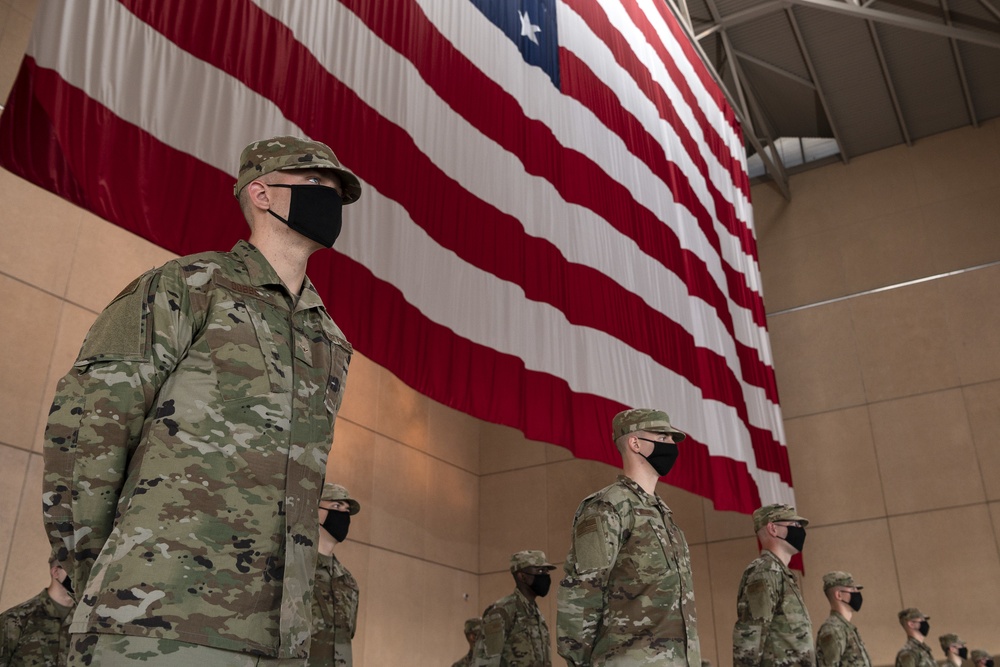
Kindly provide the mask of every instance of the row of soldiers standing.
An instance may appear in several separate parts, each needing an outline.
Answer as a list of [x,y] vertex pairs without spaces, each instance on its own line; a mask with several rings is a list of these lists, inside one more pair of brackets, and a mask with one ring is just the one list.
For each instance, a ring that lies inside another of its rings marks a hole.
[[[558,591],[557,649],[570,667],[665,666],[702,667],[688,547],[682,532],[673,522],[671,511],[655,492],[656,481],[673,467],[685,434],[672,426],[666,412],[645,409],[620,412],[613,420],[612,436],[622,457],[624,473],[613,484],[583,500],[574,518],[572,543]],[[823,576],[823,589],[832,609],[813,642],[813,628],[799,586],[788,564],[804,548],[808,521],[788,505],[772,503],[753,512],[753,527],[762,548],[759,556],[747,566],[740,581],[733,638],[733,664],[738,667],[871,667],[870,659],[852,617],[862,606],[862,589],[848,572],[834,571]],[[468,654],[452,667],[549,667],[549,631],[535,601],[549,592],[551,565],[542,551],[523,551],[512,555],[510,567],[516,590],[487,608],[481,619],[468,619],[464,629],[470,645]],[[935,667],[925,640],[929,630],[927,617],[912,607],[898,614],[908,640],[896,657],[896,667]],[[941,636],[942,649],[955,667],[960,667],[969,652],[956,634]],[[991,656],[980,650],[971,652],[972,667],[994,667]]]

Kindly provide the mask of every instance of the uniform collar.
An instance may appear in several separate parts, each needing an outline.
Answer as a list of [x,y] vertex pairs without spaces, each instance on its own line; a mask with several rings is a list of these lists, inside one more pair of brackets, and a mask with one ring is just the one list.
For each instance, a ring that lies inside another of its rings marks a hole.
[[[256,287],[270,286],[280,289],[286,293],[290,293],[267,259],[256,247],[246,240],[241,240],[233,247],[232,252],[240,258],[246,267],[250,284]],[[307,274],[303,281],[301,292],[296,299],[296,295],[291,295],[295,303],[295,310],[305,310],[318,307],[323,308],[323,302]]]
[[657,508],[666,515],[672,515],[672,511],[658,495],[648,493],[634,480],[623,474],[618,475],[618,481],[624,485],[635,494],[636,494],[642,503],[647,506]]
[[49,594],[47,589],[43,589],[42,593],[43,597],[43,604],[46,614],[52,618],[63,619],[72,611],[72,607],[66,607],[56,602]]
[[761,557],[768,557],[776,563],[780,567],[783,572],[789,576],[791,576],[791,571],[789,567],[775,554],[767,549],[763,549],[761,553]]
[[832,609],[830,616],[836,619],[850,628],[853,629],[856,627],[838,611]]
[[538,606],[536,602],[528,599],[519,589],[515,588],[514,592],[519,604],[524,606],[528,609],[537,612],[538,610]]
[[913,646],[925,651],[929,654],[931,654],[931,650],[929,646],[923,642],[918,641],[913,636],[907,636],[907,644],[912,644]]

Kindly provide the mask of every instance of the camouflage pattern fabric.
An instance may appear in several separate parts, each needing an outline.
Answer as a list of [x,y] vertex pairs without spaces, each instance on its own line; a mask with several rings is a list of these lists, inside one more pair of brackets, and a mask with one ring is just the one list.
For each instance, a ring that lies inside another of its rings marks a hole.
[[307,664],[311,667],[349,667],[353,664],[351,642],[355,634],[359,600],[358,584],[352,575],[334,555],[327,556],[320,553],[316,573],[315,594],[313,598],[313,634]]
[[671,511],[658,496],[646,493],[636,482],[620,475],[615,483],[583,500],[574,519],[573,542],[564,567],[566,575],[559,587],[557,630],[558,652],[570,665],[581,666],[632,665],[668,665],[700,667],[701,662],[689,550],[683,533],[673,522]]
[[930,647],[924,643],[918,641],[912,637],[908,637],[906,643],[897,654],[895,661],[895,667],[935,667],[937,664],[933,658]]
[[474,648],[472,665],[476,667],[550,667],[550,637],[547,625],[535,602],[529,600],[518,590],[499,600],[483,612],[482,629]]
[[464,657],[457,661],[452,664],[452,667],[472,667],[475,665],[473,652],[475,647],[470,647],[469,651]]
[[265,656],[306,657],[311,635],[311,602],[317,550],[317,511],[335,419],[340,406],[352,349],[331,319],[307,277],[299,297],[291,296],[261,252],[243,240],[229,253],[205,253],[175,260],[134,280],[101,314],[89,332],[73,368],[59,383],[45,434],[44,519],[56,559],[77,584],[80,597],[70,631],[156,637]]
[[338,175],[342,185],[344,206],[358,201],[361,194],[361,186],[357,177],[351,172],[343,167],[331,148],[323,143],[292,136],[280,136],[265,140],[255,141],[245,147],[240,156],[238,178],[234,186],[234,195],[238,197],[242,189],[252,181],[271,172],[300,169],[330,169]]
[[67,667],[305,667],[305,658],[270,658],[224,650],[175,640],[133,636],[101,634],[73,634]]
[[816,644],[816,661],[817,667],[871,667],[871,661],[856,627],[849,621],[837,612],[833,611],[822,625],[817,635]]
[[56,603],[45,589],[38,595],[0,614],[0,667],[62,667],[66,655],[69,636],[67,622],[71,609]]
[[733,647],[734,665],[741,666],[773,667],[812,666],[815,661],[811,622],[799,588],[789,568],[771,552],[764,550],[744,571],[738,590],[737,619],[733,632]]

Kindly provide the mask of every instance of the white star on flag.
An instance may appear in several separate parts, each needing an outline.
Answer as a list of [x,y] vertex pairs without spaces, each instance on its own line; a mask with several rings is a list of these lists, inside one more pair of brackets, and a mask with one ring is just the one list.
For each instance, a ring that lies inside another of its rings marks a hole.
[[532,24],[528,13],[518,11],[521,22],[521,36],[527,36],[534,44],[538,45],[539,43],[535,33],[542,31],[540,27]]

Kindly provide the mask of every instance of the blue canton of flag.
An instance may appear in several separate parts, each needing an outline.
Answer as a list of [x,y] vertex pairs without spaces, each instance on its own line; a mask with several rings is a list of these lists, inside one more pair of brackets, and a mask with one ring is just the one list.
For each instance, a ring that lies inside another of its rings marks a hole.
[[543,68],[556,87],[560,86],[557,25],[555,0],[471,0],[473,4],[517,45],[526,63]]

